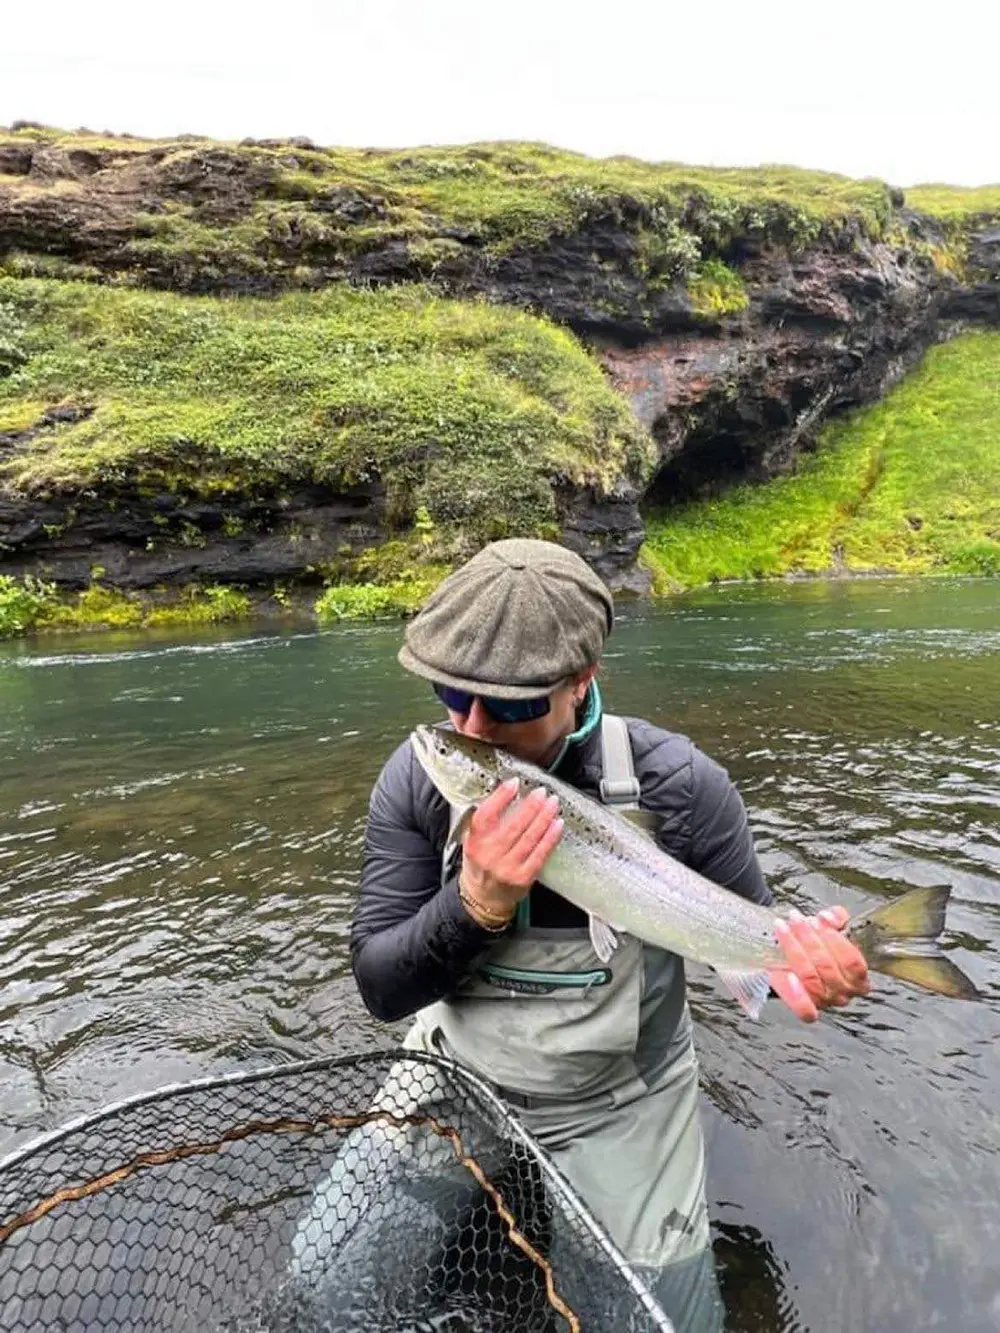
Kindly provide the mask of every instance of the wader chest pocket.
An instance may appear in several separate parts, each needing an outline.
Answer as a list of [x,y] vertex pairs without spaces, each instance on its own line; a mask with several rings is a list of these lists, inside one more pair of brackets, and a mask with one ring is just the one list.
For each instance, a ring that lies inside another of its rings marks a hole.
[[488,964],[477,970],[480,980],[487,984],[514,994],[537,995],[548,995],[569,990],[588,990],[594,986],[606,986],[611,982],[612,974],[610,968],[602,967],[581,971],[553,971]]

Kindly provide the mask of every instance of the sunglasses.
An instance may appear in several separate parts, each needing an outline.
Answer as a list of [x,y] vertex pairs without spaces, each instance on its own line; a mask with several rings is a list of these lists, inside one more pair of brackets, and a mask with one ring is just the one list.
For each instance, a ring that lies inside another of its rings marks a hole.
[[463,716],[470,712],[475,699],[479,698],[488,716],[497,723],[512,724],[535,720],[548,714],[551,709],[550,696],[524,699],[504,699],[470,693],[466,691],[435,683],[433,689],[439,700],[451,711]]

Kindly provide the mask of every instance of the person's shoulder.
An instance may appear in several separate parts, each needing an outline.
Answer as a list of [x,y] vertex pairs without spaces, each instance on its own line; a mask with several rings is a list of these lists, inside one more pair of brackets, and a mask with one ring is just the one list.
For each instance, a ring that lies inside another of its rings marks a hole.
[[642,718],[629,716],[624,719],[628,727],[635,761],[666,763],[678,765],[714,765],[718,763],[686,734],[669,730]]
[[439,816],[446,803],[418,762],[409,735],[393,751],[384,763],[375,784],[371,802],[373,807],[383,808],[389,805],[399,811],[406,811],[409,817],[422,824],[428,816],[433,819]]
[[657,726],[643,719],[628,717],[627,723],[632,744],[636,775],[640,782],[642,806],[662,818],[659,840],[665,849],[682,860],[688,860],[691,846],[705,828],[713,823],[721,810],[732,808],[734,800],[740,808],[739,797],[726,769],[702,750],[689,736]]
[[670,772],[691,766],[697,747],[687,735],[666,729],[642,718],[628,716],[624,718],[628,729],[636,768],[654,767]]
[[409,735],[398,744],[385,761],[379,775],[378,782],[405,780],[411,783],[417,766],[415,754]]
[[729,775],[723,766],[704,751],[686,734],[669,730],[642,718],[626,717],[636,772],[645,796],[669,791],[673,797],[691,803],[698,801],[707,793],[720,795],[730,784]]

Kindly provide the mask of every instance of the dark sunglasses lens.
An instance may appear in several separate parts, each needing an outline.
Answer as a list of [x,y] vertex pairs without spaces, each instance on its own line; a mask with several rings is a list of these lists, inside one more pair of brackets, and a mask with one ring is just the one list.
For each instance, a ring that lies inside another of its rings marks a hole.
[[471,709],[474,698],[473,694],[451,687],[435,683],[433,689],[439,700],[444,704],[446,708],[461,715],[467,714]]
[[[513,724],[537,719],[549,713],[551,706],[550,699],[546,697],[527,699],[500,699],[487,696],[479,696],[487,713],[493,720],[502,724]],[[440,684],[434,684],[433,689],[438,698],[449,710],[464,716],[471,710],[475,694]]]
[[550,710],[550,700],[546,697],[541,698],[508,700],[489,698],[483,698],[484,706],[488,714],[496,721],[509,724],[534,720],[546,715]]

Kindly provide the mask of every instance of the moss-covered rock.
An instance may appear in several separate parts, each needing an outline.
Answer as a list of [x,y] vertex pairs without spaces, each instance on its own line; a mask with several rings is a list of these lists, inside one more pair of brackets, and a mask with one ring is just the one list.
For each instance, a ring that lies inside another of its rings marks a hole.
[[[45,501],[124,503],[134,529],[137,498],[149,502],[137,533],[150,557],[163,547],[198,548],[212,542],[247,543],[247,497],[265,506],[264,528],[280,525],[283,498],[306,488],[319,506],[361,488],[376,496],[386,530],[408,531],[422,513],[427,557],[456,557],[497,536],[559,533],[559,486],[607,494],[624,484],[640,489],[654,462],[652,441],[605,379],[595,358],[569,334],[538,318],[476,302],[447,301],[418,286],[371,292],[342,287],[267,301],[224,301],[61,282],[0,278],[0,309],[17,335],[18,362],[0,381],[0,478],[7,503]],[[300,546],[299,564],[318,566],[331,555],[320,518],[285,535]],[[30,527],[19,534],[16,513],[4,529],[0,510],[0,540],[43,563],[55,548]],[[50,513],[43,526],[60,526]]]
[[[537,144],[501,143],[394,151],[307,147],[302,141],[222,144],[208,140],[154,141],[81,135],[32,127],[0,133],[0,241],[8,272],[20,276],[88,276],[96,272],[121,281],[193,292],[270,293],[340,281],[387,283],[434,277],[459,293],[509,288],[524,265],[543,271],[564,238],[587,238],[576,267],[588,256],[593,266],[569,322],[589,327],[623,318],[669,319],[675,305],[638,299],[676,285],[682,297],[686,278],[704,260],[725,259],[745,241],[802,248],[822,240],[835,244],[883,236],[893,216],[893,193],[884,183],[780,167],[726,171],[617,158],[599,160]],[[543,281],[524,303],[549,310]],[[620,282],[601,282],[601,270],[611,266]]]

